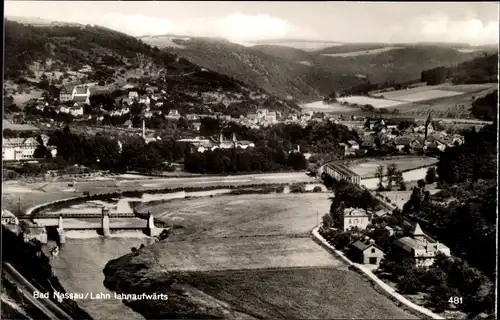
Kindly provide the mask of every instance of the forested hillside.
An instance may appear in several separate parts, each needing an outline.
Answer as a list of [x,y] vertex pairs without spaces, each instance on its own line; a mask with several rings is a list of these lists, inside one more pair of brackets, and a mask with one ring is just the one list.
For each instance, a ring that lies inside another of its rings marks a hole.
[[346,53],[397,45],[373,44],[345,44],[321,50],[303,50],[283,45],[263,44],[248,47],[219,39],[184,37],[168,36],[141,37],[141,39],[169,52],[175,53],[197,64],[231,76],[246,82],[253,83],[283,98],[290,96],[299,100],[308,101],[318,100],[327,95],[334,89],[343,90],[366,82],[381,83],[388,81],[403,82],[420,79],[422,70],[444,65],[449,66],[472,59],[477,56],[478,52],[468,53],[460,52],[453,48],[432,44],[402,45],[396,49],[369,54],[352,56],[328,56],[329,51]]
[[[112,85],[121,86],[127,83],[137,84],[154,83],[165,89],[167,95],[179,103],[203,105],[218,101],[217,110],[222,112],[234,102],[239,104],[240,111],[252,112],[259,107],[285,110],[299,108],[296,104],[275,97],[258,87],[199,66],[175,54],[162,51],[128,35],[110,29],[97,26],[81,25],[31,26],[5,20],[5,79],[17,82],[31,82],[35,84],[47,79],[54,85],[65,83],[71,79],[83,82],[98,82],[102,85]],[[82,74],[78,71],[86,66],[90,66],[92,71]]]
[[485,54],[472,60],[464,62],[452,67],[441,66],[433,69],[424,70],[421,75],[421,80],[428,83],[430,85],[443,83],[447,80],[449,80],[455,84],[473,84],[498,82],[498,53],[494,54]]

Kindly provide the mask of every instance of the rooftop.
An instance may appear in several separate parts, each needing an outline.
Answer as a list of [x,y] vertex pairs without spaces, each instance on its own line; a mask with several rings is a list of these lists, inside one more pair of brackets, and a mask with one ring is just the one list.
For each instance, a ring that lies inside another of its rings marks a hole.
[[83,95],[87,94],[88,87],[84,86],[82,87],[75,87],[76,91],[75,94],[82,95]]
[[369,217],[369,216],[365,210],[360,208],[348,208],[344,209],[344,216],[355,217]]
[[364,251],[372,246],[377,248],[382,251],[384,251],[379,247],[377,246],[373,240],[367,237],[366,238],[358,240],[352,244],[352,247],[361,251]]

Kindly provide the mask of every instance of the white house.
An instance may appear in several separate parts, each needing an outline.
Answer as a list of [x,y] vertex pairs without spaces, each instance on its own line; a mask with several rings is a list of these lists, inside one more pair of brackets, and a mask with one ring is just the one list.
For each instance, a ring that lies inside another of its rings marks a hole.
[[15,215],[11,212],[7,210],[2,209],[1,212],[1,222],[3,226],[3,224],[10,225],[18,225],[19,223],[19,221]]
[[90,97],[91,93],[90,92],[90,88],[87,86],[78,86],[73,88],[72,95],[72,101],[76,102],[77,103],[90,104]]
[[151,102],[149,97],[147,96],[141,96],[139,99],[139,103],[143,103],[147,105],[151,104],[149,103]]
[[431,266],[434,262],[436,256],[439,252],[447,256],[451,255],[450,249],[446,246],[433,239],[424,233],[417,222],[410,233],[410,236],[403,237],[394,241],[394,249],[401,254],[411,257],[417,266]]
[[366,229],[366,228],[370,222],[370,217],[368,213],[364,209],[356,208],[345,208],[342,214],[341,225],[341,230],[346,231],[356,227],[362,230]]
[[35,138],[29,137],[31,138],[19,138],[3,139],[2,148],[2,160],[28,160],[33,158],[34,152],[39,145]]
[[139,96],[137,91],[130,91],[128,96],[130,100],[131,99],[138,99]]

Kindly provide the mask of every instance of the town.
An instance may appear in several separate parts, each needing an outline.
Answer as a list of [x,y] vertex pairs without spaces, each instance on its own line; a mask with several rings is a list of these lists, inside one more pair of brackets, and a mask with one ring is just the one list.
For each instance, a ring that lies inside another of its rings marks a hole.
[[[477,15],[477,20],[456,21],[450,6],[440,4],[450,26],[437,33],[438,23],[418,11],[436,12],[434,4],[316,3],[277,4],[279,16],[269,4],[195,4],[202,14],[186,3],[117,4],[122,13],[96,1],[83,4],[60,1],[57,11],[43,2],[6,4],[2,155],[2,318],[9,319],[143,319],[339,318],[400,319],[491,319],[496,313],[498,57],[498,39],[489,35],[498,24],[498,17],[486,15],[499,7],[489,3],[456,5],[457,10]],[[390,9],[396,13],[389,25],[381,19]],[[207,19],[214,8],[229,15]],[[474,37],[468,26],[481,20]],[[397,16],[423,25],[395,22]],[[314,19],[296,18],[307,10]],[[266,13],[254,16],[256,7]],[[301,30],[305,22],[311,31]]]

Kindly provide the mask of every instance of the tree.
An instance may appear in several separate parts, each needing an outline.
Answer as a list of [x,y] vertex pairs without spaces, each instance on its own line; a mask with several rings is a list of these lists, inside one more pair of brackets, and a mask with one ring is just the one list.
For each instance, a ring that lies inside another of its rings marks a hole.
[[326,213],[322,218],[322,226],[321,224],[322,229],[327,229],[327,230],[333,227],[334,225],[334,221],[330,214],[328,213]]
[[359,207],[365,210],[367,210],[373,207],[377,204],[377,202],[373,197],[369,191],[365,189],[366,190],[363,190],[359,198]]
[[288,161],[288,166],[294,169],[295,170],[305,170],[307,167],[307,161],[302,153],[296,152],[292,152],[289,154]]
[[380,165],[381,166],[378,166],[376,170],[375,177],[379,179],[378,185],[377,189],[381,191],[385,188],[383,186],[384,170],[384,166]]
[[397,171],[398,173],[397,167],[395,163],[393,163],[387,166],[387,174],[386,172],[387,178],[387,188],[389,191],[392,190],[392,184],[396,175]]
[[395,184],[400,188],[398,189],[402,191],[406,190],[406,185],[404,181],[403,175],[401,171],[397,170],[394,176],[394,180]]
[[401,281],[398,283],[398,287],[403,293],[408,294],[413,294],[417,293],[422,290],[422,284],[420,280],[415,272],[409,272],[406,276],[402,277]]
[[425,178],[425,180],[427,184],[431,184],[435,182],[437,178],[436,175],[436,168],[434,167],[430,167],[427,171]]
[[371,124],[370,121],[370,120],[371,119],[367,118],[364,124],[364,128],[367,129],[369,129]]
[[46,147],[42,144],[40,144],[35,150],[33,156],[33,158],[38,159],[46,158],[48,153],[49,155],[50,153]]

